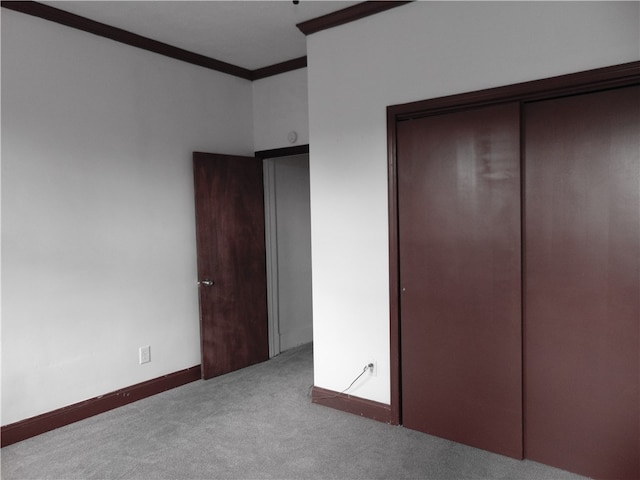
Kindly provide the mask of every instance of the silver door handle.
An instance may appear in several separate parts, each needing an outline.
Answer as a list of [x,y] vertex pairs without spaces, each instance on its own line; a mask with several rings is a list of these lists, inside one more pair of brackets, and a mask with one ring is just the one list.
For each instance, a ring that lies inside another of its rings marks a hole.
[[214,284],[214,282],[210,280],[204,280],[200,282],[199,280],[197,283],[198,285],[209,286],[213,286]]

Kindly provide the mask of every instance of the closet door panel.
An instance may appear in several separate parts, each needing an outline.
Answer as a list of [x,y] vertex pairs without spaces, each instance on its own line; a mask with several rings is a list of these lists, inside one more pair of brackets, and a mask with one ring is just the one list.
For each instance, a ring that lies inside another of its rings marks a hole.
[[398,186],[401,301],[402,401],[402,421],[406,427],[517,458],[522,458],[521,301],[520,175],[519,104],[506,104],[400,122],[398,126]]
[[640,479],[640,356],[639,352],[640,294],[640,177],[639,173],[640,93],[638,86],[533,103],[525,107],[525,362],[525,457],[597,478]]

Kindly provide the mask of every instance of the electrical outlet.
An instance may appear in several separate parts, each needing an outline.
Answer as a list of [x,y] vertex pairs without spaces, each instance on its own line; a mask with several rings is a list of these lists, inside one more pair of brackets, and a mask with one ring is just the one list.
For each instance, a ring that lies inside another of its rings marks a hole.
[[370,359],[367,363],[367,365],[369,365],[368,371],[369,375],[376,377],[378,372],[377,365],[377,361],[373,359]]
[[150,346],[144,346],[139,348],[139,363],[141,364],[148,363],[151,361],[150,354]]

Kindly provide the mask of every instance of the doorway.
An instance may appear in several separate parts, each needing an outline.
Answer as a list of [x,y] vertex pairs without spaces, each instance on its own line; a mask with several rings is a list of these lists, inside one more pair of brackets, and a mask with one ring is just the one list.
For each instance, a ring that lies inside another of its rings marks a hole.
[[296,147],[258,152],[252,158],[199,152],[193,153],[195,191],[196,229],[201,338],[202,377],[209,378],[233,371],[265,360],[293,347],[312,342],[311,267],[308,145]]
[[285,350],[313,341],[311,283],[311,250],[310,217],[309,164],[308,148],[300,153],[300,149],[295,147],[291,149],[281,149],[264,152],[257,152],[256,156],[263,159],[265,208],[265,236],[267,259],[267,278],[269,333],[269,356],[274,357]]

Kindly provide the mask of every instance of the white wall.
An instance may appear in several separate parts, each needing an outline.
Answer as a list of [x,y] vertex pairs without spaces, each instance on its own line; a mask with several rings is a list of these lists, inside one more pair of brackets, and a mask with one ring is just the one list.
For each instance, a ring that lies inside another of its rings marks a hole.
[[386,106],[499,86],[632,61],[640,60],[639,6],[638,2],[426,2],[420,1],[308,36],[311,195],[315,385],[341,392],[372,358],[378,361],[378,375],[365,377],[349,393],[388,404],[390,400],[389,345],[389,299]]
[[[253,154],[252,83],[29,16],[2,9],[2,425],[199,364],[200,358],[191,152],[196,150],[243,155]],[[138,346],[151,345],[151,364],[138,365]]]
[[[302,68],[252,82],[253,90],[253,104],[254,118],[253,122],[255,151],[258,151],[309,144],[308,119],[307,80],[307,68]],[[288,139],[288,134],[293,131],[297,132],[297,140],[292,144]]]

